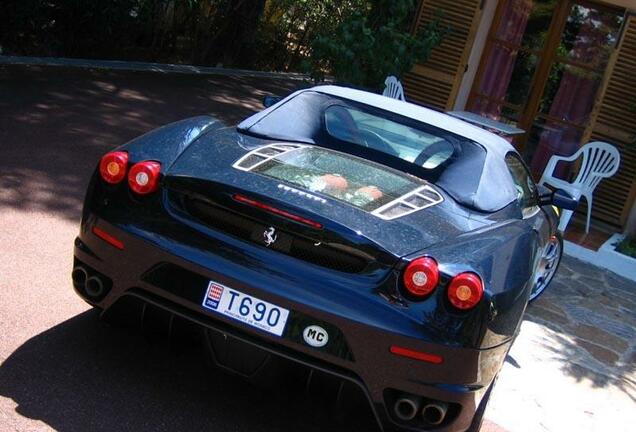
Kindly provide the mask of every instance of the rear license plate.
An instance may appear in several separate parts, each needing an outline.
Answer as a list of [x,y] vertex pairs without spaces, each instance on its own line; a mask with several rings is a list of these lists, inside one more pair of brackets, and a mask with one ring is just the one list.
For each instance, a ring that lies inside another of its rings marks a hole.
[[210,281],[204,298],[202,304],[204,308],[220,313],[259,329],[276,335],[281,337],[289,314],[289,310],[259,299],[255,297],[227,287],[216,282]]

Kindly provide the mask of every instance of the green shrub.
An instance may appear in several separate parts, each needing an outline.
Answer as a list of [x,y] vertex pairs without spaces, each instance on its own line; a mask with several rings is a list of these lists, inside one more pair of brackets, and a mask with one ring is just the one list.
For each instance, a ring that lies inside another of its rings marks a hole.
[[255,49],[256,53],[255,67],[260,69],[273,70],[298,71],[301,63],[307,57],[310,41],[314,40],[318,35],[329,34],[348,16],[364,7],[366,0],[267,0],[265,10],[260,24],[257,30],[259,37],[259,46]]
[[27,55],[132,60],[185,63],[267,70],[307,71],[300,65],[310,57],[314,76],[332,72],[339,80],[377,88],[387,74],[402,75],[416,61],[423,61],[443,36],[437,23],[430,24],[415,37],[409,32],[415,13],[416,0],[111,0],[1,0],[0,5],[0,52],[7,55]]
[[449,30],[440,25],[439,19],[433,20],[415,34],[410,33],[410,26],[415,15],[415,2],[411,0],[368,0],[365,6],[345,19],[330,33],[318,35],[311,45],[311,61],[305,64],[314,79],[321,80],[327,74],[332,74],[337,81],[343,82],[376,90],[382,88],[385,76],[394,75],[400,78],[416,64],[429,58],[432,49],[440,44],[444,36]]
[[625,238],[617,245],[616,250],[621,253],[632,257],[636,258],[636,238]]

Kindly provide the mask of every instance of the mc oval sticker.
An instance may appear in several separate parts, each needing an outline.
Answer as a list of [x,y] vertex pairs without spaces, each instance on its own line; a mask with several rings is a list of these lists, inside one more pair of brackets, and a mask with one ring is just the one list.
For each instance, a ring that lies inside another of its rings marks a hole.
[[328,342],[329,338],[327,331],[321,327],[316,325],[312,325],[305,328],[303,332],[303,338],[306,343],[311,346],[316,347],[321,347],[325,346]]

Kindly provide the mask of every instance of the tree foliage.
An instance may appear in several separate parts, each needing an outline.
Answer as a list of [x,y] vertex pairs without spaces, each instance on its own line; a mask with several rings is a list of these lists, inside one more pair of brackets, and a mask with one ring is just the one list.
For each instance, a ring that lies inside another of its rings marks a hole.
[[220,63],[243,66],[249,65],[258,36],[256,31],[262,16],[266,0],[4,0],[0,5],[0,46],[5,54],[32,55],[51,55],[72,57],[181,62],[207,65]]
[[300,71],[309,63],[316,77],[331,72],[340,80],[355,84],[377,87],[388,73],[400,75],[415,62],[426,58],[442,35],[437,25],[428,26],[415,37],[408,32],[415,10],[415,0],[57,0],[5,0],[0,2],[0,53],[12,55],[29,55],[169,62],[282,71]]
[[310,69],[315,79],[321,79],[325,73],[331,72],[338,81],[375,89],[382,87],[386,75],[394,75],[400,78],[418,62],[422,62],[429,58],[432,49],[441,43],[443,37],[449,29],[442,28],[438,20],[432,21],[414,35],[409,29],[414,16],[415,4],[414,0],[375,0],[365,2],[364,6],[340,22],[334,31],[318,35],[312,45]]
[[318,35],[329,34],[337,28],[338,24],[365,5],[365,0],[268,0],[259,32],[265,41],[262,62],[270,62],[277,65],[279,70],[298,70],[302,60],[306,58],[310,49],[310,42],[315,39]]
[[128,30],[134,26],[135,19],[128,12],[134,8],[136,0],[3,0],[0,4],[0,45],[4,54],[41,55],[62,55],[70,57],[81,56],[96,50],[106,55],[130,44],[131,34]]

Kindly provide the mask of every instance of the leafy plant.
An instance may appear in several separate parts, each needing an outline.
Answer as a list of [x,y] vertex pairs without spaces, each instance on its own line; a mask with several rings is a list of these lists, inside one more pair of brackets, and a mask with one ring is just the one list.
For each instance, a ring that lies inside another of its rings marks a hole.
[[316,80],[322,80],[326,73],[331,73],[339,81],[373,89],[380,89],[387,75],[394,75],[400,78],[417,63],[427,60],[430,56],[432,49],[440,44],[444,36],[450,30],[441,26],[439,18],[428,23],[415,34],[410,32],[410,26],[415,9],[415,2],[411,0],[375,0],[366,2],[363,7],[346,18],[330,33],[319,34],[311,45],[311,59],[305,66]]
[[415,37],[408,32],[415,13],[415,0],[99,0],[2,0],[0,4],[0,50],[7,55],[33,55],[168,62],[247,68],[251,69],[300,71],[302,62],[309,58],[314,46],[318,49],[313,57],[317,74],[333,73],[350,83],[379,85],[378,79],[389,73],[400,75],[412,66],[413,61],[420,61],[428,56],[431,47],[440,42],[440,33],[426,28]]
[[636,238],[624,238],[617,246],[615,250],[623,254],[636,258]]
[[256,66],[263,69],[278,70],[298,70],[302,61],[308,56],[309,44],[318,35],[332,33],[339,24],[357,10],[363,8],[367,0],[268,0],[258,32],[262,43],[259,47]]

